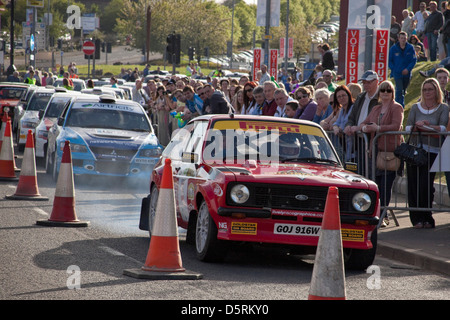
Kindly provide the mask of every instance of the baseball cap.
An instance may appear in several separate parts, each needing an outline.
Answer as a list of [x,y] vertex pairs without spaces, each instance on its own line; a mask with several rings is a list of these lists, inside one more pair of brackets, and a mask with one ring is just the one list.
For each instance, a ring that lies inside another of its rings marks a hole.
[[360,81],[366,80],[367,81],[377,80],[379,79],[377,73],[375,71],[371,70],[367,70],[362,76],[359,80]]

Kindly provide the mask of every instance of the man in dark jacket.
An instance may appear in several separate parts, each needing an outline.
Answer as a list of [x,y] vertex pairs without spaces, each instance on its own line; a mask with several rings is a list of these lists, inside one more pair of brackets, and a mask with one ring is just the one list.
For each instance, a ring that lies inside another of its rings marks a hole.
[[333,58],[333,54],[330,50],[329,44],[325,43],[321,45],[322,53],[322,63],[321,63],[324,70],[328,70],[326,69],[333,71],[335,67],[334,59]]
[[396,91],[395,94],[395,100],[404,107],[404,97],[412,75],[412,70],[416,64],[417,60],[415,52],[413,45],[407,42],[407,32],[401,31],[398,36],[398,42],[391,47],[389,53],[389,67],[391,71],[391,76],[394,78]]
[[436,1],[432,1],[429,3],[430,11],[431,12],[426,21],[425,28],[425,35],[427,36],[430,53],[430,61],[436,61],[437,53],[437,41],[439,33],[440,28],[444,25],[444,18],[442,12],[437,10],[437,5]]

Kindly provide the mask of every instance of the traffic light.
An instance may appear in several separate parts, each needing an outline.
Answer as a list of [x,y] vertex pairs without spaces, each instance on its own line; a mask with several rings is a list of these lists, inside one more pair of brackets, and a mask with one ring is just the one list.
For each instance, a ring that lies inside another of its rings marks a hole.
[[102,42],[101,45],[101,52],[105,52],[105,42]]
[[204,50],[204,55],[205,57],[209,57],[209,47],[205,47]]
[[62,39],[58,39],[57,42],[57,46],[59,50],[62,50]]
[[95,58],[96,60],[100,59],[100,55],[101,41],[98,39],[96,39],[95,42]]
[[173,38],[173,53],[175,56],[175,64],[180,64],[181,45],[181,39],[180,34],[176,34]]
[[167,48],[166,46],[167,55],[170,56],[174,53],[173,40],[173,36],[174,36],[173,34],[169,34],[167,37]]
[[188,54],[190,62],[192,60],[194,60],[195,52],[195,47],[189,47],[188,50]]
[[106,53],[112,53],[112,44],[113,43],[110,42],[106,43]]

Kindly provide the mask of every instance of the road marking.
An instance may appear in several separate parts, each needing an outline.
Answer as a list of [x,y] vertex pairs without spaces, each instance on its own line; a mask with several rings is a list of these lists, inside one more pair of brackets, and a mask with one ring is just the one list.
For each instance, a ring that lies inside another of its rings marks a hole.
[[126,255],[122,253],[109,247],[105,246],[99,246],[98,248],[102,249],[102,250],[115,256],[124,256]]
[[49,214],[43,210],[39,208],[33,208],[33,209],[37,214],[47,217],[49,216]]

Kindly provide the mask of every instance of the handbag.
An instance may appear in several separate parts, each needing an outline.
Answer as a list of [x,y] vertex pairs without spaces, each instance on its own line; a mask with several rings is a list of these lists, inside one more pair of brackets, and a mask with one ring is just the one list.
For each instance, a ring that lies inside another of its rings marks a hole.
[[387,171],[396,171],[399,169],[401,160],[393,154],[395,153],[393,152],[380,151],[377,153],[376,162],[376,168],[380,170]]
[[[422,138],[421,132],[419,131],[419,145],[415,146],[410,144],[411,134],[410,135],[407,142],[401,143],[394,151],[394,155],[398,157],[399,159],[404,160],[407,164],[416,166],[420,167],[426,165],[428,161],[428,155],[427,151],[423,149]],[[412,130],[414,132],[414,126]]]

